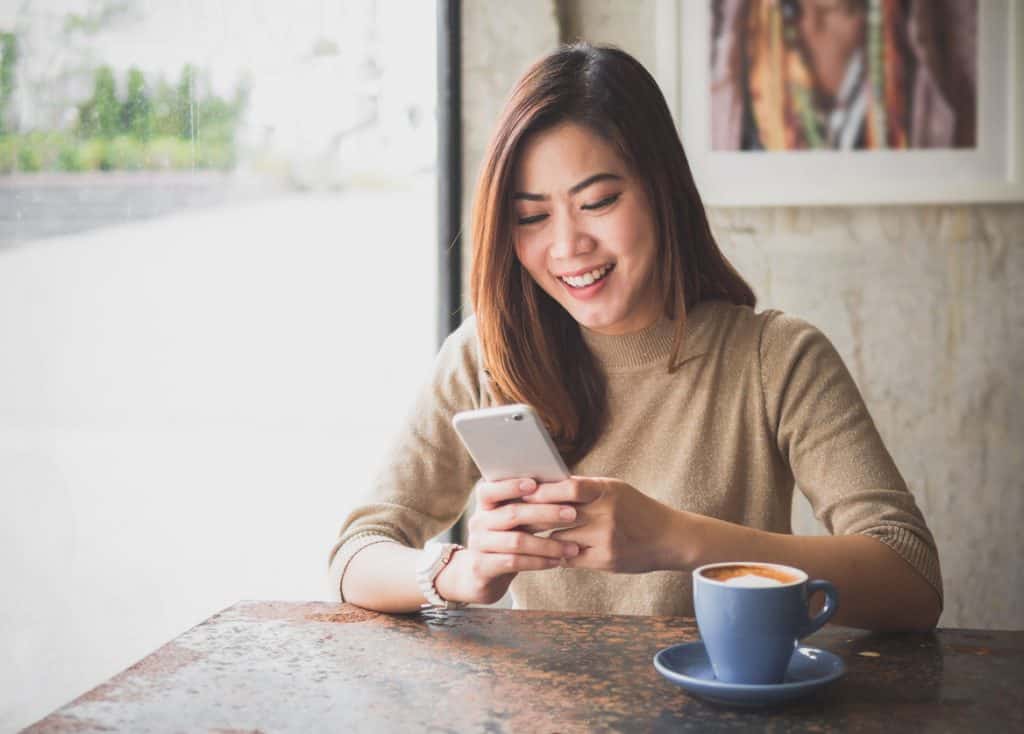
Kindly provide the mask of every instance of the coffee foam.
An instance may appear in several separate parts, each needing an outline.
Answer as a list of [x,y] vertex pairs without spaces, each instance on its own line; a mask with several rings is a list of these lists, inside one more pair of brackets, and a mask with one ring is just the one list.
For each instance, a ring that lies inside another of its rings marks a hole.
[[725,584],[731,586],[747,588],[755,588],[778,587],[783,585],[781,581],[754,574],[746,574],[741,576],[733,577],[722,582]]
[[768,565],[746,564],[739,563],[710,567],[701,572],[704,577],[725,584],[750,588],[761,588],[787,585],[799,581],[800,577],[788,571]]

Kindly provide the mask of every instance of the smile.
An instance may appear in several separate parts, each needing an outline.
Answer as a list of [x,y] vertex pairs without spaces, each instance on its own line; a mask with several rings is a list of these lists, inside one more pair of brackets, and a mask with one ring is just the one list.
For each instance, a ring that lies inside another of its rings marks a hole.
[[567,276],[558,276],[560,280],[571,288],[579,289],[590,286],[604,279],[614,268],[614,264],[609,264],[594,269],[579,275]]

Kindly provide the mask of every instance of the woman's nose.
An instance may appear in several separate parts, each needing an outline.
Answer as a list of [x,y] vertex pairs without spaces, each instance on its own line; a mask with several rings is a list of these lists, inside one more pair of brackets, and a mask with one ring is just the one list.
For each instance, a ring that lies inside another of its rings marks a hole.
[[553,234],[554,238],[549,251],[550,257],[554,260],[568,260],[591,251],[596,244],[592,236],[578,226],[573,217],[569,216],[558,217]]

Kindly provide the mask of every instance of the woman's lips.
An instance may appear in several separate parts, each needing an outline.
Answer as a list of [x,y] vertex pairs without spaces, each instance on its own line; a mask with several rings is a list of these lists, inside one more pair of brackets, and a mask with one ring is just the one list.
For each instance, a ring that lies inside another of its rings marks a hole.
[[614,267],[599,280],[589,285],[577,288],[569,285],[559,277],[558,281],[564,290],[575,299],[583,301],[589,300],[597,296],[614,274]]

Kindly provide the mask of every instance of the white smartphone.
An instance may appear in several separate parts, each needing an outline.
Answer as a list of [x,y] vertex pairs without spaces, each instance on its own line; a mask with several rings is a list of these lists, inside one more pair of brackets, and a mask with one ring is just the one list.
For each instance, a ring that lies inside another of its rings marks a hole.
[[499,407],[460,412],[453,417],[453,425],[472,457],[484,479],[491,481],[523,477],[532,478],[539,482],[554,482],[569,478],[570,474],[548,432],[534,409],[524,404],[513,404]]

